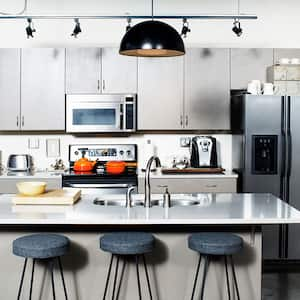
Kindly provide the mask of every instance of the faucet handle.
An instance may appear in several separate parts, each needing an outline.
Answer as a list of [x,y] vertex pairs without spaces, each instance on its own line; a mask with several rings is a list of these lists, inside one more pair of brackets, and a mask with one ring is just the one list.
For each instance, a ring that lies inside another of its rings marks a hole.
[[131,198],[132,193],[136,188],[136,186],[129,186],[126,193],[126,207],[128,208],[132,207],[132,196]]

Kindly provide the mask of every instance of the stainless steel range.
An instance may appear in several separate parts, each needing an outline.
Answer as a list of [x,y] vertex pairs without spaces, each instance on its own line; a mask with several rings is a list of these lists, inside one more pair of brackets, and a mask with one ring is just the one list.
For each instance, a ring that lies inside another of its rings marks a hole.
[[[69,156],[70,170],[63,175],[63,187],[78,188],[82,189],[82,194],[92,194],[96,195],[103,194],[127,193],[128,188],[137,186],[137,146],[133,144],[116,145],[100,144],[95,145],[69,145]],[[76,172],[73,168],[76,161],[83,156],[90,160],[97,161],[92,171],[88,172]],[[116,175],[108,174],[106,171],[106,163],[109,161],[123,161],[127,164],[125,170],[122,174]]]

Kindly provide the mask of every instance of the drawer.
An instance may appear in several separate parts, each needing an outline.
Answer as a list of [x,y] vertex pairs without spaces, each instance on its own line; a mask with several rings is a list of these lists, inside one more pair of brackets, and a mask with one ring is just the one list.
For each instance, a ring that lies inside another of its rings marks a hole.
[[[162,193],[164,189],[158,186],[161,186],[159,185],[168,186],[170,193],[235,193],[237,190],[237,178],[208,179],[204,179],[178,178],[151,178],[151,193]],[[144,179],[140,177],[138,189],[139,193],[144,193]]]
[[42,181],[47,183],[47,189],[58,189],[62,187],[62,185],[61,178],[49,178],[51,179],[45,178],[27,178],[21,177],[23,178],[0,178],[0,194],[6,194],[4,193],[13,194],[18,193],[16,186],[17,183],[23,181]]

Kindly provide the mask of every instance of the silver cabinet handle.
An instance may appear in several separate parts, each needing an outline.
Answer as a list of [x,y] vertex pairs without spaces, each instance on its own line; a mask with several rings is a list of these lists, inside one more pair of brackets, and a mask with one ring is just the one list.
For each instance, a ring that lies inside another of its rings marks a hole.
[[183,115],[181,115],[180,118],[180,125],[183,126]]
[[188,116],[186,116],[185,125],[188,126],[188,120],[189,122],[188,117]]
[[22,128],[24,125],[24,116],[22,116]]
[[105,84],[105,80],[103,79],[102,87],[104,91],[106,87]]
[[100,80],[97,80],[97,90],[100,91]]
[[69,183],[65,184],[65,187],[80,188],[112,188],[128,188],[129,185],[127,184],[67,184]]
[[218,186],[215,184],[207,184],[206,187],[209,188],[215,188]]
[[16,124],[18,128],[19,126],[19,116],[17,116],[16,119]]

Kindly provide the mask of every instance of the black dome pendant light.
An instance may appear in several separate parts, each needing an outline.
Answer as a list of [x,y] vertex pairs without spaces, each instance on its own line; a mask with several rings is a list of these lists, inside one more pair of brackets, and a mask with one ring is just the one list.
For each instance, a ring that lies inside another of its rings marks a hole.
[[153,7],[153,0],[152,1],[152,20],[139,23],[128,30],[121,41],[119,53],[122,55],[144,57],[165,57],[180,56],[185,54],[185,47],[182,38],[178,32],[172,27],[166,23],[159,21],[154,20]]

